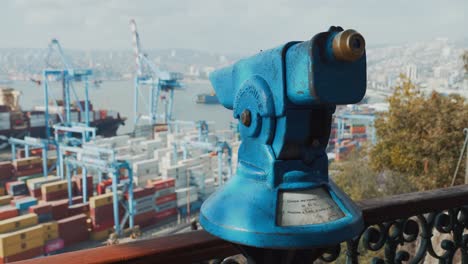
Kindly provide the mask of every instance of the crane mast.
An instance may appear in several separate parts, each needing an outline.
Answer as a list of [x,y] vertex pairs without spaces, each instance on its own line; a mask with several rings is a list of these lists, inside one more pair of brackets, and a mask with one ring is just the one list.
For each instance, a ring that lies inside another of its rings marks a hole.
[[[160,70],[148,57],[142,50],[140,36],[138,32],[135,20],[131,18],[130,23],[130,27],[132,34],[132,38],[135,60],[136,72],[134,82],[134,124],[136,129],[141,125],[148,125],[155,126],[162,117],[162,124],[166,124],[173,119],[172,114],[173,110],[174,90],[183,86],[179,81],[183,78],[180,73],[171,72]],[[163,115],[158,113],[158,107],[161,100],[165,107]],[[162,92],[167,93],[167,96],[161,96]],[[149,95],[146,98],[144,93]],[[143,89],[147,89],[146,93]]]

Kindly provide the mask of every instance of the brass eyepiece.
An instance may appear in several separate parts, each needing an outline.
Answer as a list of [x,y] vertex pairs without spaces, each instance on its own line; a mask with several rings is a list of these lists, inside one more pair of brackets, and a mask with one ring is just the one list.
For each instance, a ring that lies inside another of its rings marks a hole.
[[333,54],[337,60],[348,61],[352,62],[357,60],[363,56],[365,49],[365,40],[362,35],[354,30],[350,29],[341,32],[336,35],[333,40],[332,46]]

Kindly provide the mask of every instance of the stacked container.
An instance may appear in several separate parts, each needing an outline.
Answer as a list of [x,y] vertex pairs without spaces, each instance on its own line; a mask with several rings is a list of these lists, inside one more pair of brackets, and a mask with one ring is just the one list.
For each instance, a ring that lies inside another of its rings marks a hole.
[[98,195],[90,198],[89,204],[90,210],[90,215],[92,226],[91,238],[95,240],[99,240],[112,232],[114,227],[113,208],[113,193],[105,193],[107,194]]
[[134,183],[138,186],[143,187],[145,186],[148,180],[153,179],[159,176],[159,165],[158,160],[154,159],[150,159],[150,160],[139,161],[134,163],[133,166]]
[[13,167],[14,165],[16,177],[26,176],[38,174],[42,173],[43,168],[42,165],[42,161],[41,157],[31,157],[27,158],[17,159],[12,162]]
[[38,217],[38,221],[41,223],[47,222],[53,220],[52,209],[52,205],[49,203],[45,202],[37,205],[34,205],[28,208],[30,213],[35,213]]
[[44,244],[43,233],[43,227],[40,225],[36,225],[31,227],[20,230],[7,233],[0,235],[0,263],[6,263],[24,260],[42,255],[43,255],[43,248]]
[[58,227],[59,236],[64,242],[64,246],[66,247],[85,241],[89,239],[89,235],[87,223],[87,216],[84,214],[79,214],[79,215],[68,217],[57,221]]
[[68,184],[66,180],[60,180],[62,181],[56,181],[43,184],[41,186],[42,201],[53,201],[67,198],[68,196]]
[[[71,178],[74,183],[75,188],[74,193],[77,195],[81,195],[83,192],[83,178],[82,174],[78,174],[80,175],[75,175]],[[86,179],[87,189],[87,193],[88,197],[92,196],[93,194],[93,179],[92,175],[88,175]]]
[[[156,224],[155,218],[154,201],[154,195],[155,191],[154,187],[150,186],[151,187],[140,188],[136,188],[133,193],[134,201],[134,213],[135,211],[134,220],[134,225],[138,225],[142,228]],[[126,195],[127,200],[129,195]]]
[[41,198],[42,196],[41,186],[48,183],[55,182],[60,180],[60,178],[56,176],[48,176],[46,177],[40,177],[27,180],[26,183],[29,190],[30,196],[38,198]]
[[156,212],[154,216],[156,222],[162,221],[177,215],[177,195],[175,192],[175,186],[176,182],[175,179],[156,179],[148,182],[148,187],[154,187],[155,192],[154,195],[154,202],[156,206]]
[[19,213],[23,212],[28,211],[30,207],[38,204],[38,200],[36,198],[28,196],[23,196],[25,197],[18,197],[18,198],[11,201],[11,205],[13,205],[21,212]]
[[8,194],[12,196],[24,196],[29,194],[29,192],[27,186],[24,182],[20,181],[14,181],[12,182],[7,182],[5,186]]

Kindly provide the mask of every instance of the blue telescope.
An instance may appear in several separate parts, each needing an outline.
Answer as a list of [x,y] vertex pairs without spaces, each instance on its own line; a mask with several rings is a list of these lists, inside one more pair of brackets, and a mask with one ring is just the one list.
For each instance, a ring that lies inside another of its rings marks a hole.
[[364,228],[361,212],[348,196],[341,191],[329,177],[326,149],[330,134],[333,114],[337,105],[358,103],[366,93],[366,64],[365,41],[361,34],[353,30],[344,30],[340,27],[331,27],[328,31],[317,34],[309,41],[287,43],[277,48],[261,52],[252,57],[240,60],[232,66],[215,71],[209,77],[222,106],[233,110],[234,117],[240,120],[240,133],[242,142],[239,149],[237,171],[234,177],[205,201],[201,209],[200,222],[206,231],[225,240],[244,246],[273,249],[298,249],[322,247],[333,245],[358,236]]

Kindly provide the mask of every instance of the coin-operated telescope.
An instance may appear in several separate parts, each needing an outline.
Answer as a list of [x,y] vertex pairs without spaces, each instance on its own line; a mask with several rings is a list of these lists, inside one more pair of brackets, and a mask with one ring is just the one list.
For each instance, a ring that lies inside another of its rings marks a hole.
[[240,131],[242,143],[239,148],[237,172],[230,181],[207,199],[201,208],[200,223],[206,231],[225,240],[238,244],[244,252],[263,264],[254,248],[288,250],[324,247],[357,237],[364,228],[361,212],[351,200],[333,183],[328,174],[328,158],[325,150],[329,139],[333,114],[337,105],[358,103],[366,93],[366,59],[364,38],[354,30],[344,30],[340,27],[331,27],[328,31],[317,34],[309,41],[287,43],[279,47],[239,61],[232,66],[215,71],[209,76],[221,104],[233,112],[234,117],[240,120]]

